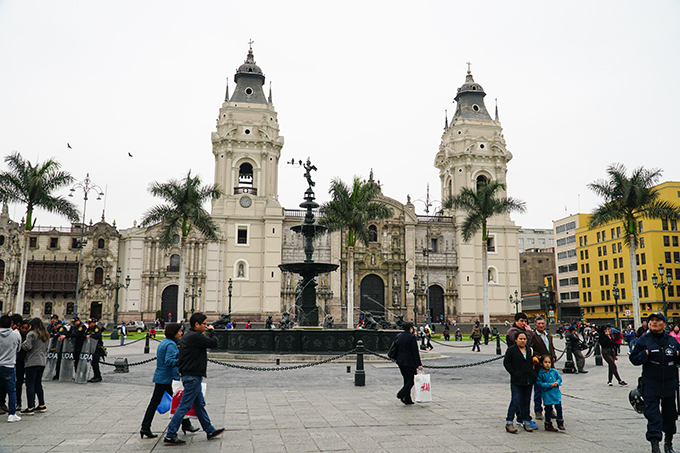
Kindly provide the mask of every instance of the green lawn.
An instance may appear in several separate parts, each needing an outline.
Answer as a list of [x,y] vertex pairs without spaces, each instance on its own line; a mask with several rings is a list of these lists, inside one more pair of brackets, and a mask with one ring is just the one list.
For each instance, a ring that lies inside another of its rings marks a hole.
[[[145,338],[147,332],[131,332],[126,335],[126,341],[132,341]],[[165,338],[162,331],[161,332],[157,332],[155,336],[156,340],[162,340]],[[110,339],[110,332],[106,332],[102,334],[102,339]]]

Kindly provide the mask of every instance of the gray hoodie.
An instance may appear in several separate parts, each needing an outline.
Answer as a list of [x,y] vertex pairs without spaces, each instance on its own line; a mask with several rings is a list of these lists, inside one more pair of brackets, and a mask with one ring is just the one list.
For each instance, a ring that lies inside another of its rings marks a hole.
[[16,357],[21,345],[21,336],[19,332],[11,329],[12,328],[0,328],[0,366],[14,368],[16,363]]

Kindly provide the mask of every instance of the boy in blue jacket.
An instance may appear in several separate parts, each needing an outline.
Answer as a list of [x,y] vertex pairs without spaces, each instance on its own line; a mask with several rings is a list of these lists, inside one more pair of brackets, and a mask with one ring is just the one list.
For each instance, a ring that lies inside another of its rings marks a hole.
[[561,400],[561,394],[560,387],[562,383],[562,379],[558,371],[552,367],[552,358],[548,355],[543,355],[540,359],[541,370],[539,372],[536,384],[541,387],[543,401],[545,408],[545,431],[558,432],[558,430],[552,425],[551,416],[554,408],[557,414],[557,427],[561,430],[565,430]]

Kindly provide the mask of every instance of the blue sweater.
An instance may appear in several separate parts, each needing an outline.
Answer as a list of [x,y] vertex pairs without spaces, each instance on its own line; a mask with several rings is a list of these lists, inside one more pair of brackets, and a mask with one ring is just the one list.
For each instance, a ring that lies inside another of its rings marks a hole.
[[561,392],[559,387],[551,387],[551,383],[557,382],[560,386],[562,383],[562,379],[559,373],[556,369],[552,368],[546,371],[543,367],[539,372],[536,384],[537,383],[542,389],[542,397],[544,405],[553,405],[561,403]]
[[173,380],[179,380],[178,360],[179,356],[179,352],[176,340],[165,338],[160,344],[157,349],[157,363],[156,370],[153,377],[153,382],[161,384],[171,384]]

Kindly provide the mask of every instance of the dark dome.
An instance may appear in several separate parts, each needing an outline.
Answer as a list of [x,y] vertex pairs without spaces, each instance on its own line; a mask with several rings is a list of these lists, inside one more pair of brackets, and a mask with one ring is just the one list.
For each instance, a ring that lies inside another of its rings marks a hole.
[[261,69],[255,62],[253,53],[251,48],[248,52],[246,61],[239,67],[235,75],[235,80],[238,84],[238,79],[240,75],[254,75],[262,77],[264,82],[264,75]]

